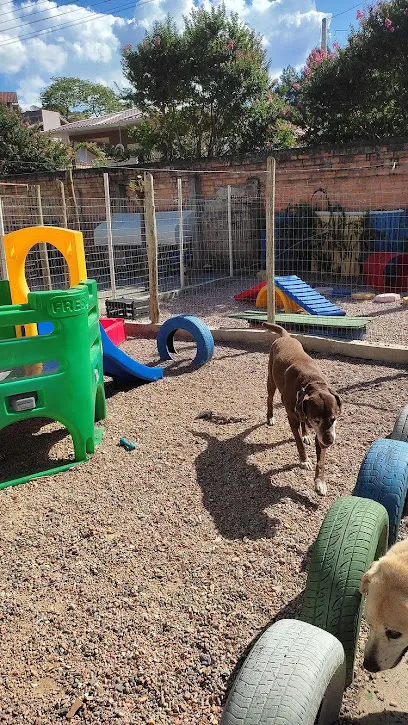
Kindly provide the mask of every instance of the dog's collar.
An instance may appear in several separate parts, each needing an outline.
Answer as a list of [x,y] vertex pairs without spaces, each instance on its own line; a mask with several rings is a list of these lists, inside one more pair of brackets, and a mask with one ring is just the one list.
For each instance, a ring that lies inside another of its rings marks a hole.
[[299,416],[299,409],[304,398],[308,395],[313,391],[318,380],[314,381],[310,381],[304,386],[299,389],[296,394],[295,413]]
[[295,414],[301,417],[301,415],[299,412],[300,408],[301,410],[302,402],[306,394],[306,390],[308,386],[306,386],[301,388],[297,391],[296,395],[295,410],[294,409]]
[[297,391],[296,396],[296,406],[298,405],[301,399],[301,395],[303,399],[306,389],[306,387],[302,387],[301,389]]

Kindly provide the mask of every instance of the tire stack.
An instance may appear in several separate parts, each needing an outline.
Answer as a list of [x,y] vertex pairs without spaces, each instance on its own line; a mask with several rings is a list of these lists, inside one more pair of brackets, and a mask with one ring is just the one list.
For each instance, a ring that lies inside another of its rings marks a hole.
[[363,605],[360,584],[362,577],[374,560],[385,554],[388,547],[396,542],[402,516],[407,512],[408,472],[408,405],[398,416],[390,438],[376,440],[367,452],[360,469],[353,495],[337,499],[325,516],[314,546],[305,591],[301,620],[281,620],[267,628],[255,643],[237,676],[228,697],[220,725],[332,725],[338,717],[344,688],[352,682]]

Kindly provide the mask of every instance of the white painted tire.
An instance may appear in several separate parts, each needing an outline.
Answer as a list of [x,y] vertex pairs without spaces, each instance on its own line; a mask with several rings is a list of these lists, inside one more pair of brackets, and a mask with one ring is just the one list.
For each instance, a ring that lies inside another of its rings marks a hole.
[[344,689],[346,668],[344,651],[340,642],[332,635],[310,624],[296,620],[281,620],[268,628],[255,643],[238,674],[227,699],[220,725],[332,725],[338,718]]
[[374,297],[373,302],[378,303],[389,303],[401,301],[401,298],[399,294],[395,293],[381,293],[383,294],[379,294]]
[[395,422],[393,430],[390,436],[391,439],[402,441],[408,444],[408,404],[401,410]]

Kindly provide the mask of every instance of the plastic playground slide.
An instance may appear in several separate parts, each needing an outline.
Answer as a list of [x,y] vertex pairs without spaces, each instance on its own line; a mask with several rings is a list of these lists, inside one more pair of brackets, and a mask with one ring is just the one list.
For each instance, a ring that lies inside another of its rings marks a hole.
[[134,384],[138,381],[143,382],[149,382],[156,381],[164,376],[162,367],[148,367],[134,360],[116,346],[110,339],[106,333],[102,325],[100,324],[103,352],[103,362],[104,374],[111,376],[128,384]]

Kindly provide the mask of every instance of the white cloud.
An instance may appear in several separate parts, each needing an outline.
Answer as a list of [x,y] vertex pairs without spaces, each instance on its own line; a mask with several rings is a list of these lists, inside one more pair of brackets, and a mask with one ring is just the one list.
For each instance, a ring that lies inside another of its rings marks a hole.
[[28,76],[21,81],[16,89],[20,104],[24,109],[28,109],[32,105],[39,105],[39,94],[46,86],[46,78],[36,75],[34,76]]
[[[99,14],[73,3],[61,6],[52,0],[27,0],[22,4],[15,3],[6,6],[8,12],[2,14],[0,22],[0,86],[18,87],[20,104],[24,107],[39,102],[38,94],[47,84],[51,75],[77,76],[111,85],[115,82],[121,86],[125,83],[121,71],[120,47],[127,43],[137,44],[155,21],[162,21],[169,13],[181,28],[183,19],[196,5],[196,0],[155,0],[146,4],[137,1],[132,20],[127,20],[108,14]],[[324,14],[316,10],[315,0],[225,0],[227,10],[237,12],[244,22],[261,34],[271,63],[271,72],[275,77],[288,63],[298,67],[303,64],[307,55],[319,42],[321,22]],[[203,4],[207,7],[222,0],[203,0]],[[30,75],[33,67],[39,75]],[[56,32],[46,33],[52,27]]]
[[[50,0],[29,1],[22,5],[13,4],[13,12],[8,14],[6,23],[2,16],[0,23],[0,82],[3,75],[7,80],[7,87],[12,83],[19,86],[19,101],[23,108],[39,101],[39,93],[47,84],[51,75],[70,75],[93,79],[104,74],[103,67],[107,69],[106,76],[113,77],[121,77],[120,54],[120,41],[117,33],[126,23],[125,19],[109,14],[99,14],[74,4],[60,6]],[[30,76],[33,67],[42,77],[39,85],[39,75]],[[55,28],[56,32],[46,32]],[[36,82],[32,84],[32,77]]]
[[61,45],[54,43],[48,43],[40,38],[33,38],[28,40],[26,45],[27,57],[35,59],[39,70],[54,74],[59,72],[66,64],[68,57],[68,51]]

